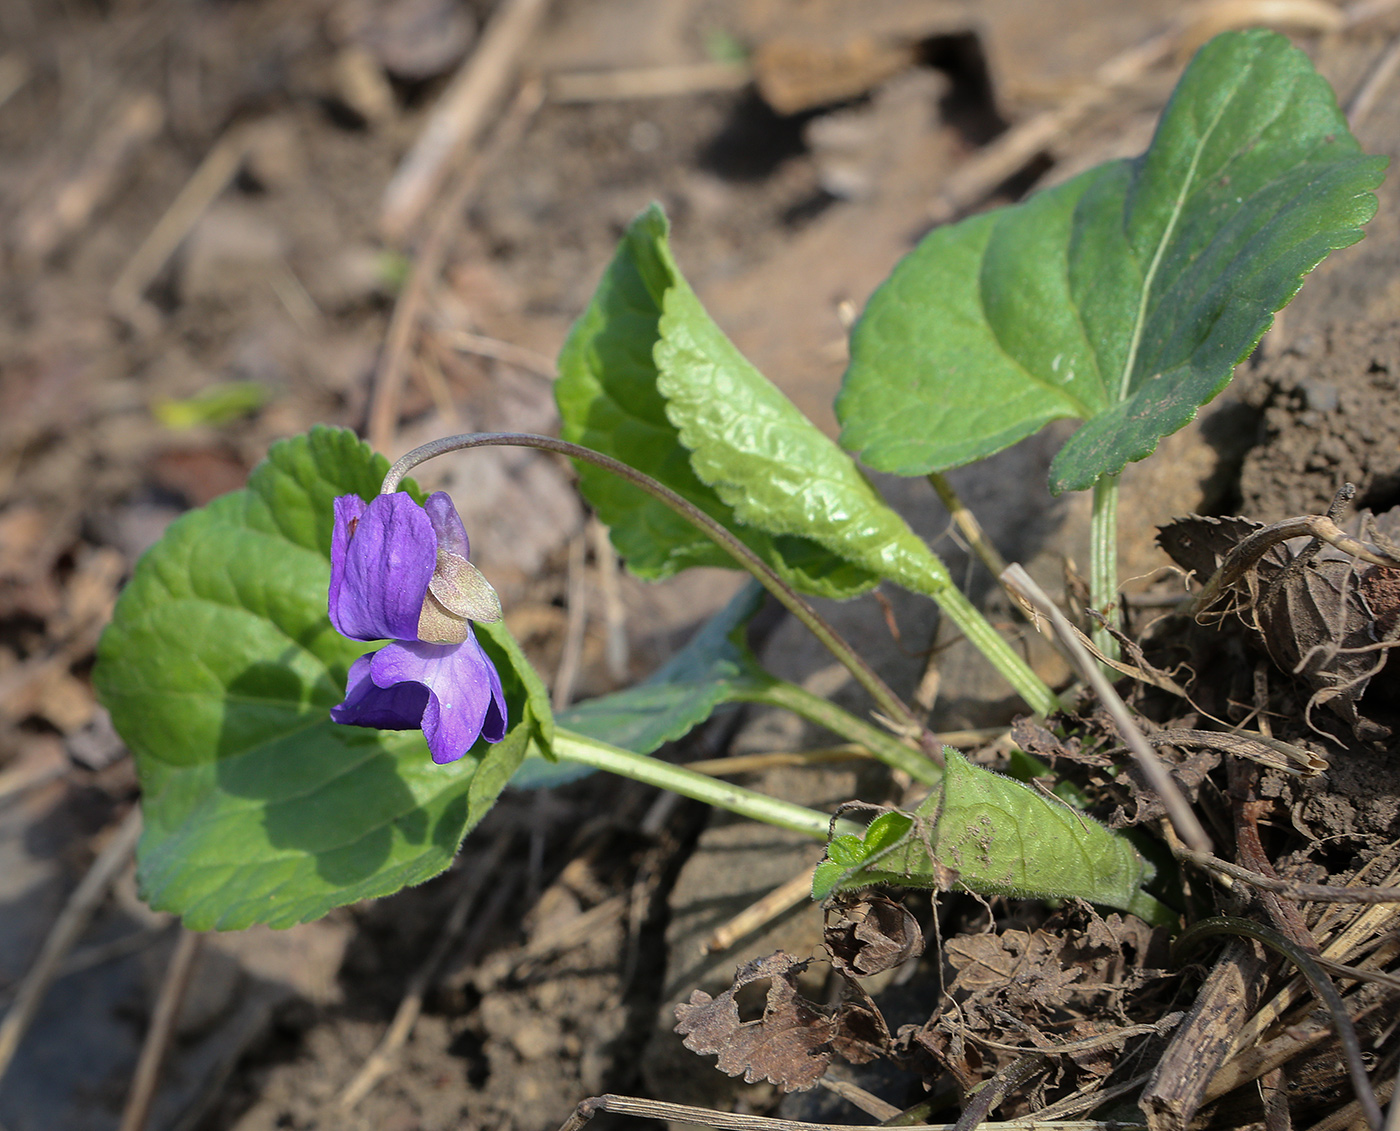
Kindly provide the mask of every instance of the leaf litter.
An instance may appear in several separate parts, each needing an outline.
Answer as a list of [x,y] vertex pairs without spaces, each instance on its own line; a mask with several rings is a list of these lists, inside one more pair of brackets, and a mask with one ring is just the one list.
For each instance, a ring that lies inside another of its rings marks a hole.
[[[1363,540],[1388,555],[1400,517],[1362,513],[1346,524],[1338,545],[1305,537],[1280,540],[1259,552],[1220,595],[1209,616],[1160,620],[1135,639],[1143,665],[1173,672],[1191,698],[1172,695],[1160,680],[1131,684],[1136,716],[1194,805],[1219,828],[1235,814],[1239,865],[1207,873],[1226,887],[1188,889],[1202,919],[1216,910],[1293,923],[1346,989],[1345,1007],[1372,1048],[1392,1039],[1378,1004],[1394,998],[1391,969],[1400,950],[1382,941],[1398,920],[1392,905],[1326,911],[1326,902],[1372,878],[1383,886],[1395,882],[1399,814],[1382,765],[1366,764],[1366,755],[1385,755],[1386,660],[1400,621],[1400,572],[1347,553],[1347,538]],[[717,1057],[721,1070],[791,1091],[808,1090],[841,1060],[865,1069],[881,1062],[920,1082],[901,1095],[884,1092],[927,1122],[976,1107],[981,1115],[1061,1117],[1140,1090],[1191,1006],[1213,1008],[1170,955],[1168,931],[1073,900],[1047,916],[1030,904],[1002,904],[1009,916],[994,930],[967,896],[943,896],[933,926],[943,937],[930,971],[917,918],[888,896],[869,890],[835,895],[828,903],[824,955],[802,961],[782,953],[741,966],[732,986],[713,999],[699,991],[676,1012],[688,1049]],[[1290,981],[1290,964],[1265,965],[1259,1003],[1244,1031],[1221,1033],[1221,1059],[1182,1070],[1199,1076],[1194,1096],[1167,1104],[1179,1127],[1209,1109],[1228,1127],[1259,1119],[1258,1092],[1243,1087],[1262,1075],[1265,1055],[1283,1059],[1297,1117],[1324,1112],[1350,1090],[1325,1011]],[[1041,765],[1047,788],[1071,781],[1088,808],[1114,827],[1150,827],[1163,816],[1160,799],[1131,766],[1121,772],[1122,739],[1104,710],[1085,705],[1078,715],[1016,722],[1011,742]],[[1240,544],[1266,527],[1249,519],[1192,516],[1162,528],[1161,543],[1184,573],[1203,585]],[[938,1003],[921,1021],[899,1023],[899,982],[910,975],[942,978]],[[767,978],[763,1017],[741,1021],[735,995]],[[829,964],[829,1005],[797,989]],[[977,1106],[973,1093],[985,1086],[1001,1089]],[[1237,798],[1236,781],[1258,783]]]

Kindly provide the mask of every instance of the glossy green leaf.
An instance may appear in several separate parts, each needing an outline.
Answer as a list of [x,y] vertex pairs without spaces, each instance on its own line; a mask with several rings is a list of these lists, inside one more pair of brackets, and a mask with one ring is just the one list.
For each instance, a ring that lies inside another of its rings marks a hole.
[[1127,840],[1064,803],[1037,792],[1019,782],[974,765],[953,749],[945,746],[945,777],[915,813],[886,813],[871,823],[864,837],[835,838],[814,879],[814,899],[831,892],[882,883],[946,890],[962,887],[984,895],[1054,898],[1076,897],[1130,911],[1157,922],[1167,911],[1141,889],[1154,872]]
[[[665,293],[659,340],[654,352],[667,419],[677,428],[695,473],[731,508],[739,522],[780,537],[801,534],[876,577],[891,579],[916,592],[939,596],[953,585],[942,562],[883,499],[853,461],[745,358],[716,325],[673,265],[672,284]],[[663,231],[653,234],[656,254],[668,264],[672,262]]]
[[937,229],[906,257],[872,298],[852,337],[852,358],[837,404],[844,446],[876,469],[914,476],[982,459],[1062,417],[1085,420],[1050,468],[1052,490],[1082,489],[1153,452],[1160,438],[1184,426],[1222,388],[1311,270],[1332,250],[1354,243],[1373,214],[1385,159],[1362,154],[1329,88],[1304,54],[1270,31],[1223,34],[1202,48],[1181,78],[1148,151],[1135,160],[1108,163],[1017,205]]
[[[650,754],[665,743],[679,739],[706,720],[723,704],[746,699],[776,681],[758,665],[744,641],[748,623],[761,604],[764,592],[756,582],[750,582],[702,628],[680,652],[644,682],[621,691],[575,704],[555,716],[560,727],[638,754]],[[552,765],[530,756],[511,782],[518,788],[536,788],[562,784],[592,771],[565,761]]]
[[[562,415],[562,438],[614,456],[675,490],[739,536],[793,585],[810,595],[849,597],[874,585],[876,578],[795,531],[772,532],[743,522],[693,470],[689,453],[668,417],[654,353],[660,339],[664,303],[670,291],[686,287],[666,245],[667,221],[655,204],[632,222],[590,305],[572,331],[560,355],[556,397]],[[662,578],[696,565],[737,568],[733,559],[684,519],[633,486],[594,465],[579,464],[581,490],[610,530],[613,541],[632,571],[645,578]]]
[[350,492],[373,498],[388,466],[348,431],[318,427],[309,434],[280,442],[254,471],[247,486],[179,519],[139,563],[101,640],[94,683],[135,758],[142,787],[144,830],[138,853],[138,881],[144,897],[156,908],[177,912],[192,929],[232,929],[262,922],[284,927],[321,916],[331,908],[424,881],[447,867],[464,835],[488,810],[533,741],[547,749],[553,728],[544,689],[501,624],[478,627],[478,638],[500,670],[512,728],[499,745],[479,743],[462,761],[434,766],[420,732],[383,732],[333,724],[327,711],[342,699],[349,664],[370,646],[342,639],[331,627],[326,611],[333,498]]

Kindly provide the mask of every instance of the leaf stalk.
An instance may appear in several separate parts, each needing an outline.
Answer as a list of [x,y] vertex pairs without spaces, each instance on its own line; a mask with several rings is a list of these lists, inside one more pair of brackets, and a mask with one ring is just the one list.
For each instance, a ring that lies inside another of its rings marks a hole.
[[1103,475],[1094,483],[1090,538],[1090,595],[1093,609],[1106,618],[1106,623],[1096,624],[1092,632],[1092,640],[1100,652],[1112,661],[1120,657],[1119,647],[1110,630],[1118,628],[1121,622],[1117,588],[1117,513],[1120,479],[1118,475]]
[[[564,729],[556,729],[552,751],[561,758],[664,789],[762,823],[800,833],[823,843],[828,839],[832,819],[828,814],[765,795],[649,756],[640,755]],[[843,822],[841,832],[859,831],[851,822]]]

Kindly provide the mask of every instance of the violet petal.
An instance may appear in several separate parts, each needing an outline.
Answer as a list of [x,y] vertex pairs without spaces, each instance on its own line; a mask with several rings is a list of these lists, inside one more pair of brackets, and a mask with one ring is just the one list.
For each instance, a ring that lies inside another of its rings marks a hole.
[[427,498],[424,508],[432,525],[436,538],[436,549],[447,551],[464,559],[470,557],[468,537],[460,517],[449,495],[440,491],[432,494]]
[[481,735],[491,742],[501,741],[506,731],[506,711],[503,691],[497,672],[473,635],[460,645],[434,645],[415,641],[390,644],[374,654],[369,672],[375,686],[384,690],[415,686],[427,692],[420,719],[409,725],[421,725],[435,763],[447,763],[462,757]]
[[367,505],[357,496],[342,496],[335,500],[329,611],[331,622],[342,635],[359,640],[393,639],[416,640],[419,616],[436,561],[437,538],[427,513],[403,492],[379,496]]
[[420,727],[429,694],[427,687],[419,683],[402,683],[385,689],[375,685],[371,675],[372,663],[376,653],[368,653],[355,660],[349,672],[345,701],[330,710],[331,719],[336,723],[392,730],[416,729]]

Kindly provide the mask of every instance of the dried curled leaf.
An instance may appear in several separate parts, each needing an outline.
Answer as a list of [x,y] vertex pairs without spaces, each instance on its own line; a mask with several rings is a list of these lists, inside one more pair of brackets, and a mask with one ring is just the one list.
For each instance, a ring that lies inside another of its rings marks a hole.
[[[883,895],[868,892],[858,896],[852,893],[836,893],[828,908],[828,921],[824,929],[824,938],[836,969],[853,976],[870,976],[899,965],[922,954],[924,947],[923,935],[914,916],[901,904]],[[832,911],[839,913],[834,922],[830,919]]]
[[[743,1075],[749,1084],[765,1079],[786,1091],[802,1091],[813,1087],[829,1066],[835,1023],[833,1015],[799,995],[795,979],[808,965],[781,951],[739,967],[732,987],[713,998],[703,990],[693,990],[690,1001],[676,1006],[676,1032],[683,1035],[686,1048],[701,1054],[718,1054],[717,1068],[731,1076]],[[762,1017],[755,1021],[741,1022],[735,995],[742,987],[764,979],[771,979]]]
[[[1271,546],[1251,562],[1228,590],[1245,625],[1279,668],[1303,682],[1312,693],[1308,709],[1323,705],[1349,725],[1356,739],[1377,743],[1392,735],[1394,719],[1378,719],[1375,705],[1389,699],[1396,673],[1384,671],[1400,625],[1400,570],[1362,562],[1343,550],[1305,538],[1294,538]],[[1244,518],[1213,519],[1190,515],[1160,528],[1158,542],[1176,563],[1205,583],[1240,542],[1266,528]],[[1393,535],[1400,521],[1391,511],[1377,520],[1363,510],[1349,526],[1351,534],[1365,529],[1373,536]],[[1362,704],[1378,677],[1388,686]]]
[[[863,1064],[889,1053],[892,1044],[889,1028],[873,1000],[854,982],[846,978],[847,998],[834,1008],[820,1006],[799,994],[796,980],[809,964],[780,951],[738,968],[733,985],[715,998],[700,990],[693,991],[689,1002],[676,1006],[676,1032],[685,1036],[684,1045],[693,1052],[718,1055],[717,1067],[733,1077],[742,1074],[749,1083],[765,1079],[787,1092],[811,1089],[826,1071],[834,1053],[853,1064]],[[745,986],[770,979],[762,1018],[742,1022],[735,995]]]

